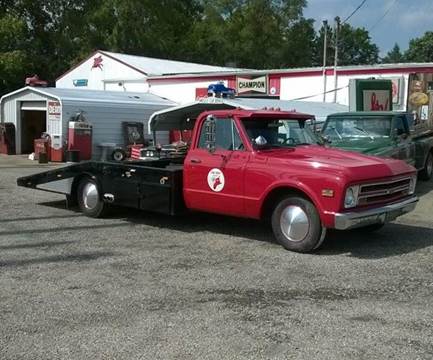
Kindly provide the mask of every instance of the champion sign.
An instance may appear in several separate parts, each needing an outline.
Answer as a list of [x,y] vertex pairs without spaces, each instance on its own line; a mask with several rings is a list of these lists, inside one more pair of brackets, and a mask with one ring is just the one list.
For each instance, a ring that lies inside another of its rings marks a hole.
[[266,76],[262,76],[252,79],[238,77],[237,80],[237,93],[239,94],[247,92],[255,92],[267,94],[267,80]]

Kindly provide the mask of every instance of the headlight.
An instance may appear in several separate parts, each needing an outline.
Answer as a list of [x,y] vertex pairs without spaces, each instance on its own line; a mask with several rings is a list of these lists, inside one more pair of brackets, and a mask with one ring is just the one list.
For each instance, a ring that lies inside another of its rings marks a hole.
[[417,176],[415,175],[413,175],[410,180],[409,188],[409,192],[407,193],[411,194],[409,195],[414,194],[417,180]]
[[348,188],[347,188],[344,201],[344,207],[347,208],[352,208],[356,206],[358,201],[358,198],[359,186],[352,186]]

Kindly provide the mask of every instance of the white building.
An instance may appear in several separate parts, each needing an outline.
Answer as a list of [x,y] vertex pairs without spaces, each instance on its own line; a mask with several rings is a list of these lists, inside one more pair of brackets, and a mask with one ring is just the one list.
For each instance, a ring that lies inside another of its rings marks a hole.
[[181,104],[187,104],[199,98],[207,96],[207,87],[211,84],[221,81],[227,86],[235,89],[239,97],[264,97],[285,100],[296,100],[322,102],[333,102],[349,106],[349,82],[353,79],[365,79],[372,78],[393,80],[393,110],[411,110],[408,101],[413,81],[422,81],[424,93],[433,91],[433,63],[388,64],[338,67],[335,74],[332,66],[324,70],[320,67],[312,68],[262,70],[250,70],[213,66],[113,53],[104,51],[98,51],[57,79],[56,86],[60,88],[92,89],[105,90],[149,92]]
[[149,89],[147,79],[151,76],[160,76],[178,74],[189,74],[232,71],[238,70],[237,69],[183,62],[130,55],[98,50],[94,53],[62,75],[56,81],[56,88],[73,88],[101,90],[126,91],[130,91],[147,92]]
[[188,103],[197,98],[205,95],[207,86],[219,80],[223,81],[228,87],[234,88],[239,96],[246,97],[267,97],[285,100],[294,100],[336,103],[349,106],[349,82],[353,79],[390,79],[393,83],[393,110],[409,110],[408,98],[411,92],[413,81],[422,81],[422,91],[428,93],[433,91],[433,63],[410,63],[408,64],[388,64],[357,66],[346,66],[338,67],[335,76],[333,68],[328,68],[324,71],[320,68],[310,68],[267,70],[245,70],[229,72],[198,74],[183,74],[159,76],[151,76],[147,78],[150,92],[180,103]]

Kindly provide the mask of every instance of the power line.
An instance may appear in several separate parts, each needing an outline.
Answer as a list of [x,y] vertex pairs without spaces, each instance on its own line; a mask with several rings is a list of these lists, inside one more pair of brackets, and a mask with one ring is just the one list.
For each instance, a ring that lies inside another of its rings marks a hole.
[[392,3],[384,13],[373,25],[368,31],[370,32],[384,19],[393,7],[397,2],[399,0],[394,0]]
[[363,0],[355,9],[347,18],[343,20],[342,24],[346,23],[361,7],[365,4],[367,0]]

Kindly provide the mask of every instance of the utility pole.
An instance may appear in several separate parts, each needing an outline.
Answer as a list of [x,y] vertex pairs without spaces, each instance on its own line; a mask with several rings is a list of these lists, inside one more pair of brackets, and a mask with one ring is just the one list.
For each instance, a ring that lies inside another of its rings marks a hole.
[[334,65],[334,103],[338,102],[337,101],[337,82],[338,84],[337,76],[338,56],[338,46],[340,26],[340,18],[337,16],[335,19],[335,46]]
[[327,38],[328,26],[328,22],[327,20],[323,20],[324,35],[323,50],[323,67],[322,71],[323,83],[323,102],[326,102],[327,80],[326,70],[327,60]]

